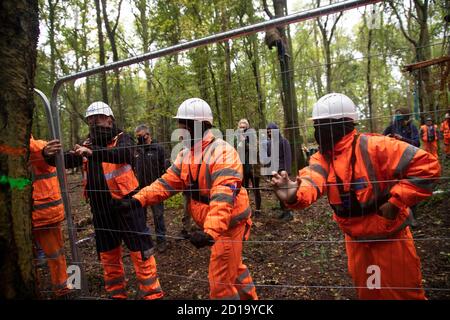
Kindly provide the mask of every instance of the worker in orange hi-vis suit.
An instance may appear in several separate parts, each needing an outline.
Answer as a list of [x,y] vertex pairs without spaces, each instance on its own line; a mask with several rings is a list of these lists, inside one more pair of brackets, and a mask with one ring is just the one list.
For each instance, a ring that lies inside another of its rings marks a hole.
[[425,124],[421,126],[420,131],[420,135],[422,142],[423,149],[428,152],[432,154],[437,158],[438,158],[438,147],[439,133],[437,125],[433,124],[433,121],[431,117],[428,117],[425,122]]
[[308,166],[300,170],[295,182],[291,181],[286,172],[274,172],[271,183],[277,195],[287,206],[297,209],[305,208],[315,202],[322,195],[327,194],[328,200],[334,211],[333,217],[345,235],[349,272],[353,280],[360,299],[425,299],[424,291],[421,284],[420,260],[416,252],[412,235],[409,228],[410,207],[431,195],[434,183],[440,177],[440,167],[436,157],[407,143],[395,139],[374,134],[360,134],[353,128],[358,118],[353,101],[343,94],[331,93],[319,99],[313,108],[315,136],[320,151],[312,155]]
[[[84,116],[89,127],[89,138],[81,146],[77,144],[72,151],[64,153],[64,162],[65,168],[83,167],[83,193],[90,204],[95,232],[96,248],[100,262],[103,268],[103,277],[105,289],[111,299],[128,299],[127,281],[123,261],[122,241],[127,246],[134,269],[138,286],[137,297],[146,300],[161,299],[164,294],[160,285],[154,253],[152,239],[146,221],[146,212],[140,207],[124,209],[114,207],[114,199],[129,199],[137,191],[139,183],[132,169],[135,147],[132,138],[117,127],[112,109],[105,102],[97,101],[89,105]],[[51,140],[43,151],[46,162],[54,166],[56,153],[61,151],[62,146],[59,140]]]
[[182,190],[188,199],[188,209],[193,219],[203,230],[190,233],[190,240],[197,248],[211,246],[211,252],[209,270],[210,299],[257,299],[256,290],[248,269],[242,262],[243,239],[248,239],[251,225],[251,212],[248,195],[246,189],[242,187],[243,168],[236,150],[230,145],[221,139],[215,138],[211,131],[213,119],[211,108],[204,100],[196,98],[192,98],[183,102],[179,107],[176,118],[184,134],[183,140],[188,146],[179,153],[173,164],[164,175],[149,186],[144,188],[134,196],[132,200],[121,200],[123,207],[138,205],[147,206],[154,205],[161,202]]
[[56,296],[63,296],[70,292],[67,282],[67,270],[61,224],[64,219],[64,208],[61,196],[59,184],[57,178],[56,168],[47,164],[44,159],[42,152],[48,142],[41,140],[36,140],[31,136],[30,143],[30,153],[29,166],[32,174],[33,184],[33,191],[32,195],[33,201],[32,221],[33,229],[33,235],[36,241],[43,250],[46,256],[54,292]]
[[440,129],[443,136],[444,148],[445,155],[448,160],[450,157],[450,113],[447,113],[445,116],[445,120],[442,122],[441,127]]

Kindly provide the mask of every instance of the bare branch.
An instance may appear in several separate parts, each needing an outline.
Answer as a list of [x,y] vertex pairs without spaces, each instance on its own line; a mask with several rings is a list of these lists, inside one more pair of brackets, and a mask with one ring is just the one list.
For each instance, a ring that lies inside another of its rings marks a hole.
[[274,16],[271,12],[267,4],[267,1],[265,0],[263,0],[263,4],[264,10],[271,20],[272,19],[274,18]]
[[120,0],[119,3],[118,8],[118,12],[114,26],[112,30],[113,30],[113,33],[115,33],[118,26],[119,19],[121,14],[121,7],[123,0]]
[[400,29],[405,38],[411,43],[415,46],[417,46],[417,42],[412,38],[407,33],[405,29],[401,18],[396,7],[395,6],[393,2],[393,0],[388,0],[389,5],[390,5],[394,12],[396,16],[398,21],[399,21]]
[[332,38],[336,28],[338,22],[343,15],[343,12],[340,12],[338,16],[334,22],[334,23],[330,32],[330,35],[328,41],[331,41]]

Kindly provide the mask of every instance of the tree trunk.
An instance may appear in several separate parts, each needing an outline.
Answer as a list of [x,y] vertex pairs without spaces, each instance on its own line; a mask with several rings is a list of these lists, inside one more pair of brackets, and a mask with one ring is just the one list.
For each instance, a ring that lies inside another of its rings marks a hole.
[[[427,20],[428,20],[428,0],[425,0],[423,4],[418,0],[414,1],[420,29],[419,36],[416,48],[416,61],[419,62],[431,59],[430,37]],[[433,112],[433,102],[432,95],[433,91],[430,76],[430,72],[429,68],[421,68],[416,74],[419,91],[419,100],[422,112]]]
[[234,126],[233,108],[232,103],[232,87],[231,80],[232,82],[231,63],[231,54],[230,45],[227,39],[224,44],[225,48],[225,80],[224,84],[225,90],[224,89],[225,97],[224,101],[225,103],[225,109],[228,116],[228,128],[233,128]]
[[[315,78],[314,84],[315,82],[317,86],[316,93],[316,99],[318,99],[324,95],[323,89],[322,78],[321,79],[322,72],[321,68],[317,67],[318,68],[314,68],[314,80]],[[315,51],[316,57],[319,57],[319,42],[318,37],[317,26],[318,25],[314,24],[313,29],[314,33]]]
[[0,61],[2,68],[0,75],[0,103],[2,107],[0,115],[0,287],[0,299],[18,299],[33,298],[37,296],[33,263],[31,224],[31,186],[28,169],[29,143],[34,105],[34,82],[37,52],[37,44],[39,31],[38,10],[38,1],[10,0],[3,0],[0,4]]
[[[83,67],[85,70],[89,69],[88,60],[89,55],[88,50],[88,44],[87,21],[88,17],[89,5],[88,7],[89,0],[84,0],[81,11],[81,20],[82,40],[82,53]],[[86,77],[85,87],[86,97],[86,105],[90,104],[91,100],[92,90],[90,77]]]
[[[334,32],[336,28],[338,22],[342,16],[342,12],[338,14],[336,19],[332,20],[331,28],[328,28],[330,22],[331,16],[326,16],[325,22],[322,22],[321,18],[316,19],[322,37],[323,47],[325,62],[326,84],[326,93],[332,93],[332,69],[331,62],[332,64],[331,53],[331,44],[333,37]],[[317,0],[317,7],[320,7],[320,0]],[[330,0],[330,4],[333,2]]]
[[[282,87],[282,98],[284,114],[285,135],[291,146],[293,165],[292,172],[296,172],[299,169],[304,167],[306,163],[301,148],[302,142],[302,138],[300,134],[298,116],[296,92],[295,93],[294,67],[291,60],[292,54],[289,40],[284,27],[280,27],[278,30],[281,36],[281,40],[277,44],[278,56],[280,67]],[[287,5],[286,0],[273,0],[275,18],[287,15]]]
[[371,56],[372,42],[373,33],[372,29],[369,25],[368,27],[366,16],[364,14],[364,20],[365,24],[368,29],[367,48],[367,63],[366,82],[368,99],[367,99],[369,114],[369,124],[370,132],[375,132],[373,117],[374,117],[373,110],[373,89],[371,77],[371,70],[372,72],[371,66],[372,60]]
[[[415,53],[415,62],[425,61],[431,59],[430,37],[428,25],[428,20],[429,0],[419,1],[421,0],[413,0],[414,8],[411,7],[407,9],[403,6],[404,13],[408,10],[407,18],[408,18],[408,26],[405,28],[402,17],[406,14],[404,14],[398,10],[399,4],[394,4],[393,0],[389,0],[388,2],[397,18],[399,22],[401,32],[407,40],[413,45]],[[422,120],[426,117],[425,112],[433,111],[433,102],[429,95],[433,91],[430,76],[430,72],[428,68],[424,68],[413,72],[419,97],[419,107]],[[418,37],[416,37],[410,32],[412,23],[413,24],[418,23],[419,33]],[[416,16],[414,18],[412,12],[415,9]]]
[[[265,128],[266,124],[265,111],[265,102],[264,91],[262,87],[260,72],[260,64],[257,35],[250,35],[244,39],[244,45],[245,51],[250,62],[253,76],[254,80],[258,106],[257,108],[259,117],[258,126],[260,128]],[[241,28],[245,26],[242,19],[244,14],[248,15],[250,24],[255,24],[255,12],[252,0],[246,0],[244,3],[244,9],[241,13],[239,19]]]
[[[102,21],[101,15],[100,0],[95,0],[96,15],[97,29],[98,33],[99,53],[99,59],[100,65],[105,65],[106,61],[105,56],[104,39]],[[102,101],[108,104],[108,92],[106,74],[104,71],[101,75],[101,83]]]
[[[121,5],[122,1],[119,2],[117,19],[114,26],[111,26],[108,15],[107,10],[107,4],[106,0],[101,0],[102,4],[102,9],[104,22],[113,55],[113,61],[115,62],[119,61],[118,51],[116,43],[116,30],[118,24],[118,20],[120,15]],[[126,123],[125,115],[123,111],[121,100],[120,85],[120,73],[119,69],[114,69],[114,76],[115,80],[113,93],[114,97],[114,101],[117,107],[118,113],[117,122],[120,127],[125,127]]]
[[49,27],[48,31],[49,35],[50,51],[50,84],[52,87],[55,83],[56,77],[56,52],[55,33],[56,7],[58,3],[58,0],[54,1],[50,0],[48,0],[49,20]]
[[[143,53],[148,52],[150,48],[152,41],[150,38],[149,21],[149,16],[150,14],[147,9],[148,4],[146,0],[138,0],[135,4],[140,14],[135,15],[138,23],[138,32],[141,38],[142,44],[142,49]],[[146,111],[149,112],[153,109],[150,99],[150,95],[152,88],[151,75],[152,77],[151,71],[150,64],[147,59],[144,63],[144,71],[146,78]]]
[[211,77],[213,93],[214,95],[214,103],[217,115],[220,130],[224,131],[222,120],[220,105],[219,96],[216,79],[214,71],[211,64],[211,60],[209,60],[208,63],[208,69]]
[[251,42],[251,54],[248,56],[252,66],[252,72],[254,77],[256,93],[257,93],[258,104],[259,124],[258,123],[259,128],[263,128],[266,126],[265,109],[266,109],[265,105],[265,101],[264,92],[262,88],[260,73],[260,65],[257,41],[256,42],[256,37],[251,37],[250,44]]
[[[225,112],[227,116],[227,123],[226,121],[227,128],[234,128],[234,124],[232,102],[232,87],[231,82],[232,78],[231,69],[231,52],[229,40],[225,40],[223,43],[223,50],[224,54],[223,67],[223,86],[222,103]],[[221,31],[227,31],[229,23],[227,9],[224,2],[222,5],[220,8],[220,15]]]

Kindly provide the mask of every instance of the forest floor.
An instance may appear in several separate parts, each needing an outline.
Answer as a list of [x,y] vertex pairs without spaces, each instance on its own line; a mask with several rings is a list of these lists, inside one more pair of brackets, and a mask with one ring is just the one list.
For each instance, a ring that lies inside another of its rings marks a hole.
[[[263,192],[263,212],[260,218],[254,218],[250,239],[244,245],[243,260],[251,272],[260,299],[356,299],[356,294],[350,277],[347,271],[347,262],[342,233],[331,217],[331,210],[325,198],[320,199],[314,206],[296,213],[293,221],[284,222],[276,218],[281,212],[274,195],[268,190]],[[437,186],[435,194],[418,206],[417,211],[419,226],[412,230],[415,240],[416,247],[422,263],[423,283],[428,299],[450,299],[450,244],[448,240],[450,225],[450,190],[449,186],[450,160],[443,165],[443,178]],[[167,229],[168,249],[163,253],[155,253],[159,277],[166,299],[208,299],[209,288],[207,275],[209,256],[209,249],[205,248],[198,250],[187,241],[178,239],[182,226],[182,201],[170,201],[165,211],[165,220]],[[94,238],[85,241],[79,245],[90,292],[77,297],[81,299],[107,299],[103,286],[102,268],[97,257]],[[81,180],[79,174],[69,175],[69,188],[75,223],[79,229],[77,235],[79,240],[92,237],[94,231],[91,221],[91,213],[81,196]],[[127,276],[129,297],[134,298],[136,294],[136,282],[131,261],[125,249],[124,263]],[[43,292],[49,289],[49,278],[47,268],[39,268]],[[150,209],[148,222],[151,232],[155,232]],[[68,257],[70,250],[68,240],[66,236],[66,251]],[[253,209],[253,195],[250,191]],[[44,298],[50,295],[44,294]]]

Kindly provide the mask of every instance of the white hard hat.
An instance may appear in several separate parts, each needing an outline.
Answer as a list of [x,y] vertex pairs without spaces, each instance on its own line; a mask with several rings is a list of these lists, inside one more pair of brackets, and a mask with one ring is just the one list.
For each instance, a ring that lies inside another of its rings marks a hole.
[[178,119],[193,120],[200,121],[204,121],[209,122],[212,126],[213,120],[213,114],[211,109],[207,102],[199,98],[191,98],[186,100],[178,107],[177,115],[173,118]]
[[101,101],[96,101],[89,105],[89,106],[86,111],[85,116],[86,118],[93,115],[99,115],[99,114],[103,115],[110,116],[114,119],[114,115],[112,110],[109,106],[109,105]]
[[450,119],[450,113],[446,113],[445,115],[445,119]]
[[331,93],[322,97],[313,105],[313,109],[312,116],[311,120],[328,119],[335,119],[350,118],[354,120],[354,121],[358,120],[358,115],[356,110],[356,106],[350,98],[343,94],[337,93]]

